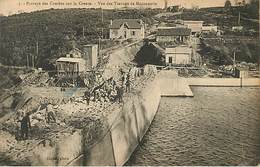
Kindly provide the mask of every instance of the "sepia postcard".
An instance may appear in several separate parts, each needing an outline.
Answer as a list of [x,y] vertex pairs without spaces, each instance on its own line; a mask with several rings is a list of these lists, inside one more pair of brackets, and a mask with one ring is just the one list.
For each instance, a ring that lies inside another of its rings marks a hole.
[[260,33],[259,0],[0,0],[0,166],[260,166]]

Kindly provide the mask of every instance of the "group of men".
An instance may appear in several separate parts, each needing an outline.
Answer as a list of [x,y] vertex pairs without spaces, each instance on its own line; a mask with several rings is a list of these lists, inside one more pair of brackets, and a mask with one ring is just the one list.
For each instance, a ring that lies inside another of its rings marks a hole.
[[[18,133],[17,137],[22,140],[27,140],[29,136],[29,130],[33,129],[32,128],[31,125],[30,112],[25,112],[25,111],[21,109],[17,111],[17,123],[20,124],[17,128],[18,128]],[[53,110],[53,105],[49,103],[46,107],[45,112],[46,110],[46,118],[45,116],[46,123],[49,123],[56,122],[56,119],[55,114]]]
[[94,101],[101,98],[106,99],[106,98],[110,100],[108,101],[114,101],[118,100],[119,103],[123,102],[123,98],[124,90],[126,91],[124,92],[130,92],[131,82],[131,78],[130,80],[131,75],[130,74],[130,69],[128,73],[126,73],[121,70],[121,79],[120,77],[121,84],[118,84],[113,78],[113,77],[105,81],[101,84],[95,87],[92,90],[89,88],[88,87],[84,94],[84,98],[87,102],[87,104],[89,104],[92,96]]

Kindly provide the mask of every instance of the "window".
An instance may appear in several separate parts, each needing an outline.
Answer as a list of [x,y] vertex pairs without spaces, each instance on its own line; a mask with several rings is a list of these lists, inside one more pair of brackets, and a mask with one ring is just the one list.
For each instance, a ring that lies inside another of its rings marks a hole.
[[132,36],[135,36],[136,32],[134,31],[132,31]]
[[169,57],[169,64],[172,64],[173,60],[172,62],[172,57]]

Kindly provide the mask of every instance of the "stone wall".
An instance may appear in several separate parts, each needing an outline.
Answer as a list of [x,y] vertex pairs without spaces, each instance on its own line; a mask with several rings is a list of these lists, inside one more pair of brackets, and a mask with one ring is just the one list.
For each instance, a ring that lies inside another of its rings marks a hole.
[[75,160],[70,163],[70,165],[110,165],[124,165],[130,157],[132,153],[142,139],[149,127],[157,111],[159,105],[160,99],[160,88],[158,79],[153,79],[153,81],[146,85],[145,88],[141,91],[134,94],[130,94],[124,98],[124,103],[122,108],[118,108],[114,110],[113,118],[109,118],[110,128],[105,136],[97,143],[92,147],[86,150],[86,154]]
[[186,78],[187,81],[190,86],[212,86],[229,87],[238,87],[242,86],[245,87],[260,86],[260,79],[258,78],[245,78],[239,79],[241,78]]
[[103,166],[112,165],[124,165],[140,142],[148,129],[157,111],[160,101],[161,95],[159,79],[156,77],[149,80],[140,91],[128,94],[124,98],[124,103],[120,106],[111,108],[111,112],[113,112],[107,119],[107,123],[109,127],[105,133],[91,146],[84,144],[84,130],[77,130],[70,134],[66,134],[62,137],[55,139],[57,142],[52,143],[52,141],[45,141],[41,143],[34,149],[34,153],[31,159],[32,165],[74,165],[72,166],[83,165]]

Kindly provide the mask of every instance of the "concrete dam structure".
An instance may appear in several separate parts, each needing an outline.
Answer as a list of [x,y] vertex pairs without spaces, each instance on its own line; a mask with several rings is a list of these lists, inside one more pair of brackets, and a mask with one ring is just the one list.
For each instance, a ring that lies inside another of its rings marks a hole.
[[[245,79],[241,81],[240,79],[191,78],[184,78],[178,77],[177,71],[164,70],[157,73],[156,76],[151,76],[149,80],[143,84],[142,89],[136,91],[128,94],[123,99],[124,103],[120,105],[112,105],[109,109],[111,113],[106,119],[105,125],[107,128],[103,135],[96,139],[95,143],[90,145],[87,144],[85,137],[88,133],[83,129],[78,129],[65,134],[60,137],[55,137],[54,141],[50,140],[42,141],[33,148],[33,153],[29,158],[32,165],[65,166],[70,165],[75,166],[82,165],[86,166],[91,165],[95,166],[116,165],[120,166],[125,164],[129,159],[134,150],[138,146],[146,132],[149,128],[157,112],[160,103],[161,97],[165,96],[188,97],[194,97],[193,93],[190,88],[190,86],[242,86],[256,86],[260,86],[260,79]],[[118,67],[127,66],[126,63],[132,60],[142,45],[142,40],[116,51],[109,56],[110,58],[107,66],[104,71],[104,77],[107,78],[118,76],[120,76]],[[152,68],[156,69],[154,65]],[[143,73],[149,73],[149,69],[148,72]]]
[[[137,146],[138,146],[146,132],[149,128],[157,112],[160,102],[162,96],[192,97],[193,94],[189,86],[205,86],[209,85],[214,86],[213,83],[217,86],[219,85],[224,86],[229,83],[227,86],[240,86],[236,84],[237,79],[228,79],[225,84],[225,79],[219,79],[209,78],[205,79],[201,78],[179,78],[176,71],[161,71],[156,75],[150,77],[140,90],[127,94],[124,98],[124,102],[121,106],[115,105],[108,109],[112,112],[105,122],[107,128],[106,132],[101,136],[96,141],[93,145],[86,145],[85,138],[87,132],[82,129],[77,130],[57,139],[54,145],[51,141],[45,141],[38,144],[34,149],[34,154],[30,157],[31,165],[71,165],[75,166],[80,165],[118,165],[120,166],[126,163]],[[245,82],[249,86],[260,86],[259,79],[250,79]],[[229,80],[234,80],[234,85],[230,84]],[[218,83],[214,81],[218,79]]]
[[33,165],[64,165],[62,166],[71,165],[75,166],[82,165],[93,165],[91,166],[106,165],[124,165],[130,157],[132,153],[139,144],[149,127],[158,109],[161,97],[160,83],[159,76],[155,76],[155,78],[152,77],[144,84],[142,89],[135,92],[127,94],[124,98],[124,103],[120,106],[111,106],[110,110],[113,113],[107,118],[106,123],[108,128],[104,134],[104,135],[97,139],[94,145],[89,146],[85,144],[85,138],[84,138],[86,131],[82,130],[78,130],[69,135],[59,139],[59,142],[57,142],[53,145],[47,144],[50,142],[45,140],[44,144],[40,143],[34,150],[34,155],[30,158]]
[[[79,129],[67,134],[62,137],[57,138],[53,145],[53,141],[43,141],[33,148],[33,155],[29,157],[32,165],[50,165],[55,166],[60,165],[64,166],[69,165],[77,166],[78,165],[118,165],[120,166],[126,163],[137,146],[138,146],[146,132],[149,128],[157,112],[160,103],[161,97],[166,96],[189,97],[193,97],[193,94],[189,86],[240,86],[239,79],[191,78],[184,78],[178,77],[177,71],[160,71],[155,76],[151,75],[147,82],[143,83],[143,88],[125,95],[123,105],[112,105],[109,109],[111,113],[104,124],[108,127],[107,128],[103,135],[96,139],[95,143],[91,145],[86,144],[85,137],[88,133],[83,129]],[[244,85],[249,86],[260,86],[260,79],[244,79]],[[143,70],[148,74],[150,70]]]

